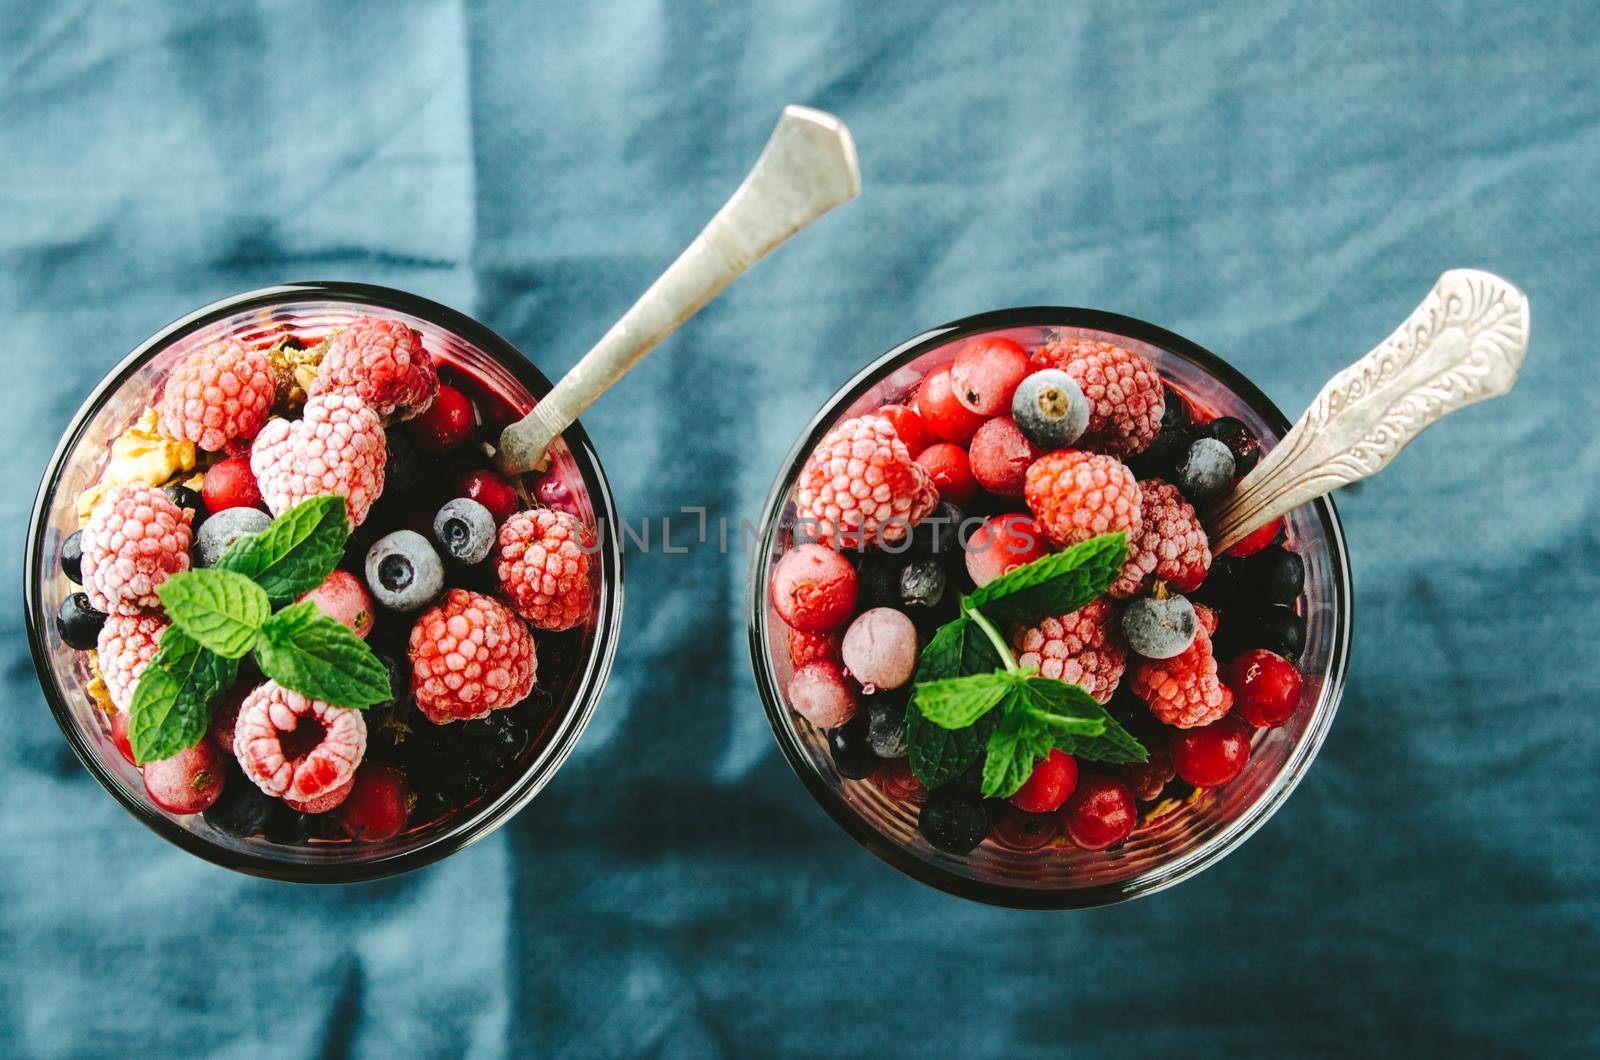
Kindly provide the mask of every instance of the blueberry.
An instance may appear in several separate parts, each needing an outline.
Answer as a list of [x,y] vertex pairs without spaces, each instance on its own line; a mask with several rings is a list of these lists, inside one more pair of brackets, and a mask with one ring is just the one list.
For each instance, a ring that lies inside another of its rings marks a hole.
[[486,558],[495,543],[496,527],[493,515],[480,502],[467,498],[455,498],[440,508],[433,521],[434,538],[447,554],[465,564],[474,565]]
[[857,611],[883,606],[898,607],[900,603],[900,574],[904,561],[875,549],[862,555],[857,571]]
[[1257,588],[1264,599],[1272,603],[1287,604],[1294,602],[1304,590],[1305,568],[1303,559],[1297,553],[1280,548],[1269,548],[1243,562],[1250,580]]
[[1260,441],[1241,420],[1233,417],[1218,417],[1198,429],[1197,436],[1215,439],[1227,446],[1234,458],[1236,475],[1244,475],[1255,467],[1261,456]]
[[58,634],[68,646],[77,650],[87,650],[96,648],[99,634],[107,619],[107,615],[92,608],[86,593],[81,592],[70,595],[62,602],[57,617]]
[[386,654],[376,654],[377,659],[386,669],[391,691],[390,705],[407,701],[410,685],[408,675],[392,657]]
[[279,802],[267,795],[237,770],[232,770],[217,802],[204,812],[204,819],[215,829],[231,836],[248,837],[263,834]]
[[932,608],[940,603],[945,593],[947,577],[944,567],[935,560],[915,560],[902,567],[899,579],[899,599],[907,610]]
[[1246,580],[1240,570],[1241,560],[1227,556],[1219,556],[1214,559],[1200,588],[1192,594],[1194,601],[1224,612],[1232,610],[1243,601],[1247,590]]
[[1045,369],[1025,377],[1013,393],[1012,414],[1016,425],[1026,438],[1041,449],[1047,451],[1065,448],[1077,441],[1087,427],[1090,414],[1089,404],[1079,384],[1063,370]]
[[365,576],[369,587],[378,603],[391,610],[405,612],[416,611],[430,602],[443,588],[444,576],[443,565],[437,553],[424,536],[410,530],[399,530],[380,538],[367,553],[365,564]]
[[264,834],[269,841],[280,844],[296,844],[305,842],[311,835],[315,827],[313,816],[297,812],[278,800],[273,800],[271,811],[263,830]]
[[1174,478],[1177,465],[1187,451],[1194,438],[1194,432],[1187,404],[1170,386],[1165,391],[1165,403],[1159,432],[1146,449],[1129,461],[1140,479],[1158,477],[1169,481]]
[[1163,599],[1144,597],[1133,600],[1125,609],[1121,618],[1121,628],[1128,647],[1138,654],[1151,659],[1168,659],[1179,655],[1193,643],[1199,627],[1198,618],[1191,603],[1182,596],[1173,595]]
[[527,731],[506,711],[495,711],[483,718],[460,722],[453,726],[452,741],[462,761],[471,769],[502,768],[514,762],[527,745]]
[[912,529],[908,554],[918,557],[931,557],[943,559],[953,555],[960,557],[962,551],[959,536],[965,515],[961,508],[948,501],[941,501],[935,509]]
[[387,453],[384,478],[384,497],[414,497],[435,485],[440,461],[436,457],[419,452],[403,431],[392,430],[387,433]]
[[981,798],[960,788],[954,784],[948,784],[932,792],[921,809],[918,824],[919,831],[928,842],[937,849],[954,854],[966,854],[978,846],[988,834],[990,826],[988,814]]
[[881,761],[869,742],[869,718],[867,712],[859,711],[850,721],[828,732],[829,749],[838,772],[847,779],[865,779],[879,768]]
[[1292,660],[1298,658],[1305,646],[1306,624],[1304,618],[1289,607],[1273,605],[1262,609],[1252,620],[1246,632],[1247,638],[1254,642],[1253,646],[1263,647]]
[[235,507],[222,510],[204,521],[195,537],[194,549],[196,566],[213,567],[233,544],[241,538],[262,532],[271,525],[271,518],[259,509],[244,507]]
[[879,693],[866,697],[862,703],[862,712],[866,714],[868,723],[867,734],[868,743],[875,754],[882,759],[894,759],[906,757],[907,751],[907,740],[905,726],[905,719],[908,695],[905,689]]
[[208,517],[209,513],[199,492],[183,485],[173,484],[164,488],[165,495],[179,508],[194,512],[190,530],[196,530]]
[[82,585],[81,563],[82,555],[82,530],[71,533],[61,544],[59,560],[62,572],[71,582]]
[[1235,468],[1233,455],[1225,444],[1213,438],[1199,438],[1192,443],[1177,470],[1175,485],[1192,502],[1202,502],[1218,496],[1227,490],[1234,477]]

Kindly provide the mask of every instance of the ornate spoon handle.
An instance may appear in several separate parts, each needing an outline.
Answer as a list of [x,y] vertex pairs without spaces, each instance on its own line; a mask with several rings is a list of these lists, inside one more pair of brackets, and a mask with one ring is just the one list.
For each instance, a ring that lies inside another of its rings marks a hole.
[[1527,297],[1507,280],[1480,270],[1452,270],[1444,273],[1416,310],[1380,345],[1332,378],[1281,442],[1203,517],[1215,551],[1224,551],[1258,528],[1299,505],[1380,471],[1411,439],[1452,412],[1511,390],[1524,361],[1530,331]]
[[759,159],[738,189],[689,246],[529,414],[502,432],[497,459],[502,469],[514,474],[542,466],[547,446],[592,403],[666,337],[752,265],[804,227],[859,194],[860,181],[854,144],[847,128],[833,115],[800,106],[787,106]]

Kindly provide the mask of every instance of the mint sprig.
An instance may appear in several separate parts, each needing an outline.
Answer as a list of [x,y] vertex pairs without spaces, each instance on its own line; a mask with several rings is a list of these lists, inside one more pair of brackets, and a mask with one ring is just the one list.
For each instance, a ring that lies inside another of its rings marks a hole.
[[254,654],[264,675],[308,697],[343,706],[365,709],[393,698],[386,669],[360,638],[345,626],[321,613],[310,600],[280,610],[263,624]]
[[348,535],[348,507],[343,495],[312,498],[286,511],[262,532],[244,537],[234,543],[222,557],[214,569],[234,572],[252,580],[264,591],[273,604],[283,604],[317,588],[334,569],[342,556]]
[[169,758],[203,739],[210,724],[210,701],[235,682],[239,663],[205,650],[174,624],[161,632],[157,651],[138,680],[129,709],[129,740],[137,765]]
[[273,612],[272,608],[319,587],[341,558],[350,532],[344,497],[318,497],[283,512],[266,530],[234,543],[216,567],[179,572],[168,577],[157,591],[170,624],[163,632],[157,652],[139,679],[130,708],[129,735],[137,763],[166,759],[198,743],[208,729],[214,700],[236,682],[239,660],[252,652],[263,673],[284,687],[335,706],[363,709],[391,699],[387,670],[363,641],[308,601]]
[[978,589],[963,600],[959,616],[938,629],[921,654],[906,717],[909,762],[914,773],[930,788],[946,783],[984,756],[982,792],[986,797],[1013,795],[1053,747],[1088,759],[1115,762],[1145,761],[1148,752],[1083,688],[1022,670],[993,621],[1073,612],[1103,594],[1116,577],[1126,557],[1126,538],[1121,533],[1102,536],[1018,568]]

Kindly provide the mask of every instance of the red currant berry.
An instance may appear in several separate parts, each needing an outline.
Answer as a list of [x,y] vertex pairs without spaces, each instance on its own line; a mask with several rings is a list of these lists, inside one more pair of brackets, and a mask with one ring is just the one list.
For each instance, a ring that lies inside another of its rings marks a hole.
[[1227,555],[1240,558],[1248,557],[1260,552],[1275,542],[1284,530],[1285,524],[1282,516],[1248,535],[1228,550]]
[[1021,346],[1012,340],[997,336],[971,340],[960,351],[951,366],[950,382],[957,398],[964,407],[982,416],[993,416],[1009,410],[1017,387],[1030,370],[1028,356]]
[[551,508],[562,511],[581,519],[576,502],[568,485],[558,475],[551,473],[540,479],[535,488],[535,495],[540,502]]
[[1049,543],[1043,527],[1028,514],[1011,513],[990,517],[967,540],[965,561],[968,572],[977,586],[982,586],[1015,569],[1049,554]]
[[927,432],[921,417],[914,409],[904,405],[886,405],[877,410],[876,414],[890,421],[901,440],[906,446],[911,456],[915,458],[927,445]]
[[929,436],[963,446],[969,441],[984,421],[983,417],[961,404],[951,383],[951,366],[946,364],[929,373],[918,387],[916,406]]
[[1028,779],[1011,797],[1011,803],[1019,809],[1031,814],[1046,814],[1055,812],[1072,793],[1078,781],[1078,765],[1075,757],[1053,748],[1046,758],[1037,763]]
[[975,434],[970,445],[969,456],[973,476],[984,489],[999,496],[1021,498],[1024,494],[1024,482],[1027,469],[1041,454],[1040,450],[1026,438],[1010,416],[1001,416],[987,421]]
[[1136,804],[1132,791],[1121,781],[1103,774],[1088,773],[1080,777],[1077,787],[1060,812],[1061,827],[1065,835],[1080,848],[1093,851],[1103,850],[1123,841],[1131,834],[1137,822]]
[[1250,730],[1237,718],[1228,716],[1206,726],[1178,732],[1173,739],[1171,747],[1172,763],[1179,777],[1198,788],[1215,788],[1232,781],[1243,771],[1250,754]]
[[998,844],[1009,849],[1025,853],[1039,850],[1049,844],[1060,833],[1056,814],[1027,812],[1009,804],[1002,804],[991,827],[991,834]]
[[1175,774],[1168,751],[1164,748],[1149,747],[1150,757],[1146,762],[1125,764],[1119,768],[1120,777],[1129,787],[1137,801],[1149,803],[1158,799],[1167,784]]
[[973,475],[967,451],[960,446],[952,443],[938,443],[927,447],[916,457],[916,461],[927,471],[941,498],[959,506],[965,506],[976,496],[977,482]]
[[471,402],[461,391],[441,383],[436,399],[426,412],[407,423],[407,432],[418,449],[434,452],[443,452],[454,448],[467,440],[475,425],[475,413]]
[[135,764],[129,733],[129,716],[125,713],[119,711],[111,715],[109,720],[110,736],[113,744],[119,753],[130,765]]
[[374,842],[390,839],[402,831],[407,823],[409,794],[404,774],[393,766],[380,763],[366,763],[357,769],[349,795],[336,808],[334,815],[345,834],[353,839]]
[[157,806],[175,814],[197,814],[211,807],[220,795],[227,777],[224,759],[209,740],[202,739],[199,743],[165,760],[148,763],[142,767],[143,780],[148,795]]
[[519,509],[519,499],[513,487],[500,475],[490,469],[479,469],[467,473],[460,481],[457,488],[457,495],[474,500],[481,504],[490,512],[497,524],[505,521]]
[[250,466],[249,456],[239,455],[218,462],[203,473],[202,498],[208,511],[212,513],[233,507],[263,508],[263,500]]
[[800,545],[784,555],[775,568],[770,583],[772,603],[784,622],[793,628],[812,633],[828,632],[843,625],[851,618],[857,598],[858,582],[856,570],[837,552],[818,544],[808,543]]
[[1293,713],[1299,703],[1302,686],[1302,676],[1296,667],[1283,657],[1265,649],[1251,649],[1235,658],[1224,673],[1224,682],[1234,692],[1236,713],[1252,726],[1271,728],[1283,724]]

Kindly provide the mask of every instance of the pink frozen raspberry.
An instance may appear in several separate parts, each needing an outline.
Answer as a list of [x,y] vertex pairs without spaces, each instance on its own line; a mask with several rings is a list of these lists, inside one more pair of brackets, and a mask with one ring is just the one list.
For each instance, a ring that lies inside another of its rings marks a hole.
[[169,375],[156,409],[159,428],[169,438],[186,440],[207,451],[220,451],[230,442],[251,440],[266,422],[276,395],[276,376],[265,350],[248,348],[230,339],[213,343],[189,355]]
[[518,511],[499,528],[495,568],[503,591],[519,614],[537,628],[556,632],[574,627],[588,616],[593,596],[590,578],[591,554],[594,548],[594,535],[587,526],[568,513],[551,509]]
[[1207,536],[1193,507],[1173,485],[1158,478],[1141,483],[1141,512],[1140,529],[1128,539],[1128,557],[1118,578],[1108,590],[1113,597],[1126,598],[1147,590],[1158,579],[1167,582],[1175,592],[1188,593],[1199,587],[1204,580],[1212,559]]
[[250,467],[266,504],[275,516],[312,496],[345,495],[352,525],[359,525],[382,491],[387,456],[385,435],[378,415],[358,398],[347,394],[328,394],[307,399],[301,420],[274,419],[261,430],[251,450]]
[[1067,615],[1046,617],[1034,624],[1018,628],[1012,637],[1019,665],[1025,668],[1037,668],[1041,675],[1081,686],[1100,703],[1108,702],[1117,688],[1125,668],[1126,652],[1110,602],[1102,597]]
[[160,635],[169,623],[160,615],[148,612],[135,615],[110,615],[99,633],[97,648],[97,663],[111,701],[120,712],[127,713],[132,702],[138,679],[157,651]]
[[233,752],[246,776],[266,794],[300,804],[319,804],[321,813],[338,803],[327,801],[342,789],[347,793],[354,773],[364,756],[367,744],[367,727],[361,711],[328,705],[268,681],[248,694],[240,706],[234,726]]
[[1046,342],[1032,353],[1031,364],[1034,369],[1061,368],[1078,383],[1091,407],[1088,426],[1076,445],[1125,457],[1136,454],[1148,447],[1159,431],[1165,405],[1165,390],[1158,371],[1145,357],[1135,351],[1107,342],[1081,338],[1059,337]]
[[426,409],[437,396],[439,382],[433,361],[423,348],[420,334],[397,320],[363,316],[332,336],[309,391],[311,396],[340,393],[358,397],[381,416],[395,415],[408,420]]
[[1232,691],[1220,680],[1210,634],[1216,629],[1215,616],[1204,608],[1196,608],[1202,624],[1190,646],[1177,656],[1163,660],[1147,660],[1139,665],[1132,675],[1132,690],[1163,723],[1182,729],[1197,728],[1218,720],[1228,713],[1233,703]]
[[513,706],[528,695],[534,683],[537,662],[534,639],[516,615],[494,598],[462,589],[452,589],[441,604],[423,613],[413,627],[409,642],[413,692],[419,710],[435,725],[484,717],[494,710]]
[[146,485],[126,485],[111,488],[94,508],[81,536],[83,585],[95,609],[113,614],[132,615],[161,606],[156,590],[170,574],[189,569],[192,512],[173,503],[162,490]]
[[1029,466],[1024,485],[1025,500],[1052,541],[1061,546],[1070,546],[1103,534],[1125,532],[1131,541],[1141,526],[1141,490],[1131,470],[1113,457],[1073,450],[1063,450],[1046,454]]
[[856,547],[902,540],[911,528],[938,505],[938,493],[924,468],[913,459],[890,419],[874,414],[841,421],[821,439],[802,469],[795,495],[798,521],[797,533],[821,543],[837,547]]

